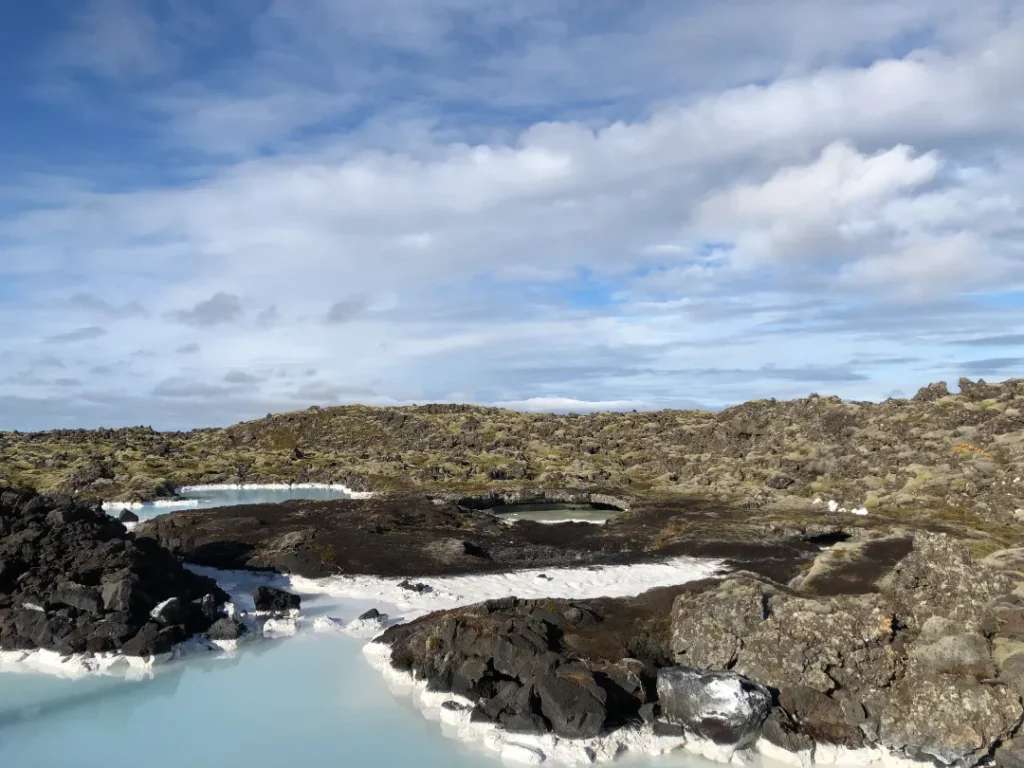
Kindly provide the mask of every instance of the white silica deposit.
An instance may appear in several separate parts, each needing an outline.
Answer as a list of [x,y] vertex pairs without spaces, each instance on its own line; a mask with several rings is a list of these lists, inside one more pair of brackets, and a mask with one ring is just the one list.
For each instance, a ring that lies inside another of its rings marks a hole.
[[341,483],[247,484],[209,484],[184,486],[178,489],[178,498],[162,499],[144,502],[109,500],[102,503],[103,511],[115,516],[125,509],[136,512],[141,519],[147,519],[157,515],[180,510],[201,509],[248,504],[276,503],[293,500],[365,499],[372,497],[372,492],[356,491]]

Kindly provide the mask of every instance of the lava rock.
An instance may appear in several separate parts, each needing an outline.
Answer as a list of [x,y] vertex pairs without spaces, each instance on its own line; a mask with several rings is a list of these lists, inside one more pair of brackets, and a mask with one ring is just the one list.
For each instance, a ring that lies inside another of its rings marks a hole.
[[597,683],[592,673],[581,665],[565,665],[539,678],[535,684],[535,690],[540,700],[541,712],[551,725],[551,729],[560,736],[571,738],[589,738],[598,735],[601,731],[607,716],[606,703],[608,694]]
[[756,740],[771,708],[772,696],[767,688],[743,676],[727,672],[707,672],[685,667],[669,667],[658,670],[657,686],[660,709],[667,719],[717,743],[742,747]]
[[255,591],[253,595],[256,610],[263,611],[283,612],[300,608],[301,602],[300,596],[270,586],[260,586]]
[[397,585],[402,589],[419,594],[426,594],[431,593],[435,590],[429,585],[421,582],[413,582],[408,579],[404,579]]
[[147,622],[134,636],[123,645],[121,649],[125,654],[133,656],[153,656],[170,652],[175,644],[184,638],[184,629],[178,625],[162,627],[155,622]]
[[96,614],[101,612],[103,605],[99,592],[94,588],[71,582],[62,582],[49,596],[49,601],[53,604],[70,606],[89,614]]
[[[186,570],[174,556],[151,539],[137,539],[97,507],[73,499],[45,496],[26,491],[0,488],[0,649],[49,649],[63,654],[113,652],[138,655],[162,653],[191,633],[204,631],[216,618],[217,609],[228,597],[212,580]],[[191,603],[208,595],[214,606],[208,616]]]
[[119,522],[125,523],[130,522],[139,522],[140,519],[138,515],[129,509],[126,508],[121,510],[121,511],[117,518]]
[[171,597],[156,605],[150,612],[150,617],[160,624],[164,625],[179,624],[184,623],[187,619],[187,613],[185,607],[180,599],[176,597]]
[[226,617],[223,617],[212,624],[207,631],[208,637],[212,640],[237,640],[248,631],[246,626],[237,620]]

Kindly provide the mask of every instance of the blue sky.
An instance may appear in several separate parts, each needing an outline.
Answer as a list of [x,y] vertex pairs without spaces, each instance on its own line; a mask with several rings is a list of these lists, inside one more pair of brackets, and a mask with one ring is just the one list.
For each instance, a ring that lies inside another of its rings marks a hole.
[[755,397],[799,397],[815,391],[864,400],[911,394],[925,382],[969,376],[998,380],[1024,372],[1024,9],[1016,2],[575,2],[462,0],[351,2],[57,0],[6,4],[1,34],[0,131],[0,429],[136,424],[173,428],[220,424],[313,404],[466,401],[532,409],[716,407]]

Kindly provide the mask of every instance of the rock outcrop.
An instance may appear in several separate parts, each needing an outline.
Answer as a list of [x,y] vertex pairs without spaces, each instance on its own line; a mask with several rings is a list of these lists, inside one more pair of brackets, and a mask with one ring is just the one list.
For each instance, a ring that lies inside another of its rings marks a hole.
[[[630,721],[649,721],[657,732],[690,734],[738,749],[763,738],[790,751],[814,750],[816,744],[883,748],[907,757],[947,765],[971,766],[990,758],[997,749],[1010,756],[1024,713],[1021,697],[1024,663],[1023,550],[1006,550],[976,562],[963,545],[942,534],[918,533],[875,538],[880,547],[845,548],[852,567],[810,567],[816,578],[795,578],[790,586],[744,572],[625,599],[524,601],[510,598],[436,614],[387,630],[380,640],[391,645],[393,665],[427,681],[429,689],[454,692],[475,702],[474,716],[513,731],[551,732],[564,737],[592,736]],[[857,557],[879,556],[874,573],[862,572]]]
[[507,730],[523,732],[552,732],[568,738],[588,737],[640,717],[640,708],[655,699],[655,658],[667,658],[667,623],[653,617],[668,610],[674,590],[655,590],[642,599],[576,601],[503,599],[432,615],[388,629],[380,640],[391,645],[393,665],[426,681],[431,689],[456,693],[476,702],[473,718],[496,723]]
[[533,414],[461,405],[378,408],[347,406],[281,414],[228,427],[181,433],[161,433],[146,429],[0,433],[0,481],[108,499],[147,499],[173,494],[175,485],[226,482],[337,482],[376,492],[409,492],[509,496],[539,489],[597,496],[609,494],[628,503],[645,496],[702,498],[741,504],[754,511],[807,505],[817,496],[851,510],[861,507],[908,521],[940,519],[947,525],[999,534],[1024,502],[1024,379],[992,384],[963,379],[956,394],[941,383],[923,388],[913,399],[889,399],[882,403],[854,402],[818,395],[790,401],[756,400],[718,411],[673,411],[579,415]]
[[963,546],[941,535],[918,533],[911,551],[863,594],[810,595],[754,577],[736,575],[701,593],[680,595],[673,606],[671,647],[676,661],[689,666],[743,675],[776,691],[780,718],[816,741],[852,747],[878,744],[908,756],[950,764],[975,764],[1017,731],[1023,715],[1019,678],[1001,673],[993,649],[1013,640],[1000,629],[997,616],[1021,615],[1021,605],[1009,610],[1002,602],[1011,597],[1015,582],[1005,571],[974,562]]
[[258,586],[253,594],[254,606],[257,611],[286,612],[299,609],[301,604],[300,596],[277,588],[266,586]]
[[204,631],[219,618],[220,608],[227,597],[212,580],[186,571],[175,557],[151,540],[137,540],[119,523],[94,506],[12,489],[0,489],[0,650],[50,649],[65,654],[88,652],[119,652],[137,657],[163,653],[192,634]]

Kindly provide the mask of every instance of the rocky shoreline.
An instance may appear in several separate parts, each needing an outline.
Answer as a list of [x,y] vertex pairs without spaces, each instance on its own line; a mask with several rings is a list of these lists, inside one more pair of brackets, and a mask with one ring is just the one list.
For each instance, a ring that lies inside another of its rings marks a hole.
[[[558,417],[454,406],[391,409],[341,408],[282,415],[223,429],[164,435],[143,429],[0,435],[0,475],[69,491],[70,497],[0,489],[0,648],[133,657],[155,656],[187,638],[243,631],[225,617],[225,593],[180,564],[287,574],[295,581],[390,578],[388,590],[440,609],[384,631],[388,670],[409,680],[459,727],[508,735],[503,744],[535,745],[515,758],[557,757],[560,742],[610,749],[622,733],[652,749],[679,744],[722,759],[753,750],[804,761],[887,760],[1024,767],[1024,380],[995,385],[965,381],[956,395],[935,384],[909,400],[854,404],[817,396],[787,403],[758,400],[713,415],[684,412]],[[373,497],[176,511],[126,529],[90,500],[122,494],[133,500],[171,497],[185,483],[342,483]],[[514,590],[500,575],[531,569],[532,579],[550,578],[545,569],[655,568],[680,557],[711,558],[725,572],[687,584],[660,580],[647,592],[609,591],[618,598]],[[503,521],[493,508],[554,501],[614,509],[605,525]],[[436,602],[432,584],[457,578],[495,579],[501,600]],[[286,613],[289,598],[277,596],[271,609]],[[160,475],[141,474],[137,456]],[[295,631],[284,618],[269,628]]]
[[63,654],[119,654],[138,657],[165,654],[175,645],[200,632],[205,632],[222,617],[227,595],[211,580],[187,571],[175,557],[151,540],[134,538],[121,523],[105,515],[97,506],[15,489],[0,489],[0,648],[7,650],[47,649]]
[[907,553],[856,592],[835,594],[823,589],[823,567],[809,591],[743,573],[650,592],[638,597],[603,600],[499,600],[435,614],[387,630],[378,641],[390,647],[390,663],[437,693],[450,693],[472,704],[471,721],[493,724],[508,732],[589,740],[628,725],[648,725],[656,734],[711,741],[728,753],[763,740],[786,753],[812,755],[816,749],[890,753],[899,758],[948,765],[973,765],[995,758],[999,765],[1019,765],[1021,750],[1014,738],[1024,717],[1024,643],[1020,596],[1024,550],[1007,550],[975,563],[964,548],[942,535],[918,533]]

